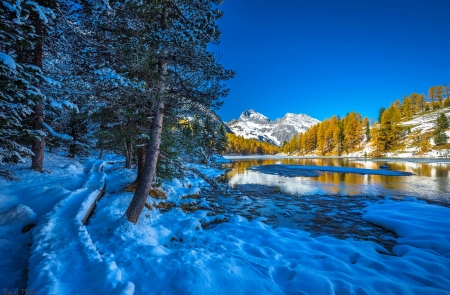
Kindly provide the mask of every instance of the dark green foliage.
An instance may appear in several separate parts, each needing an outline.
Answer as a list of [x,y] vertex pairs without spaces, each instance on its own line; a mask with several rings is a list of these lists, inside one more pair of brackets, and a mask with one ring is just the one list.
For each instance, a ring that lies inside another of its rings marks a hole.
[[380,108],[378,116],[378,123],[381,123],[382,119],[382,116],[385,110],[385,108],[383,107],[381,108]]
[[370,124],[368,120],[367,119],[365,129],[366,141],[370,141],[371,137],[370,128]]
[[444,102],[444,107],[450,107],[450,97],[448,97]]
[[0,178],[14,179],[13,174],[2,168],[6,164],[12,164],[23,161],[23,156],[27,156],[32,154],[31,150],[24,146],[24,139],[36,138],[43,135],[43,132],[34,130],[24,123],[25,118],[31,114],[36,102],[45,98],[39,87],[43,80],[43,74],[41,70],[33,65],[34,47],[42,36],[36,30],[34,20],[39,16],[35,14],[37,10],[42,12],[41,18],[48,16],[52,12],[32,1],[21,1],[5,0],[0,3],[0,130]]
[[449,127],[449,123],[448,119],[445,114],[446,113],[441,113],[437,119],[436,118],[435,127],[434,137],[435,145],[437,145],[437,146],[446,144],[447,142],[448,137],[445,133],[446,129]]

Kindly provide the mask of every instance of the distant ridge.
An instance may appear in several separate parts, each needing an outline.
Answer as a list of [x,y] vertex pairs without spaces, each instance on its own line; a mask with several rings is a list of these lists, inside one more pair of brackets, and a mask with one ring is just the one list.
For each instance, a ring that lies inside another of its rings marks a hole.
[[320,122],[320,121],[305,114],[300,114],[286,113],[284,117],[272,121],[264,115],[252,109],[242,112],[238,120],[232,120],[225,125],[235,134],[248,139],[255,139],[280,146],[282,145],[284,141],[289,141],[293,136],[298,134],[298,133],[307,131],[310,127]]

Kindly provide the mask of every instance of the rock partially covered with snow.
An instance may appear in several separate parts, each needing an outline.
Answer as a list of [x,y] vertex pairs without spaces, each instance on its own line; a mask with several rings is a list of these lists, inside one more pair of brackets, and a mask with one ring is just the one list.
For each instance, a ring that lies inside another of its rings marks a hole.
[[21,204],[18,204],[5,211],[0,212],[0,234],[1,234],[7,231],[16,231],[23,228],[26,225],[35,221],[36,215],[33,210],[26,206]]

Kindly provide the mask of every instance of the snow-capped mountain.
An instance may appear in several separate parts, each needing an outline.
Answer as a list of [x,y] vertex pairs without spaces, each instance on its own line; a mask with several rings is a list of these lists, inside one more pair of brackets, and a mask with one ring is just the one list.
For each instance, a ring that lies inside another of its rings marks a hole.
[[284,141],[288,141],[296,134],[307,131],[310,127],[320,122],[321,121],[304,114],[296,114],[288,113],[282,118],[277,119],[273,121],[264,115],[253,110],[247,110],[241,114],[238,120],[233,120],[227,123],[226,124],[232,132],[245,138],[252,138],[278,145],[281,145]]

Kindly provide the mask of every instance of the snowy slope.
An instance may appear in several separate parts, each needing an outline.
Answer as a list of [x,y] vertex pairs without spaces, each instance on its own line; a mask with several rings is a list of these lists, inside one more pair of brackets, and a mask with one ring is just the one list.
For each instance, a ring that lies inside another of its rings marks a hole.
[[242,113],[238,120],[233,120],[226,124],[234,133],[248,139],[252,138],[278,145],[281,145],[284,141],[288,141],[296,134],[307,131],[310,127],[320,122],[320,121],[304,114],[296,114],[288,113],[282,118],[277,119],[273,121],[264,115],[253,110],[249,110]]
[[442,113],[445,113],[447,117],[450,117],[450,108],[448,107],[429,113],[416,115],[409,120],[401,123],[401,125],[406,126],[410,126],[412,131],[418,130],[422,133],[428,132],[434,130],[437,117]]

